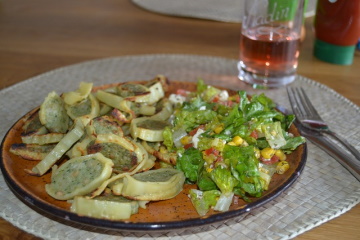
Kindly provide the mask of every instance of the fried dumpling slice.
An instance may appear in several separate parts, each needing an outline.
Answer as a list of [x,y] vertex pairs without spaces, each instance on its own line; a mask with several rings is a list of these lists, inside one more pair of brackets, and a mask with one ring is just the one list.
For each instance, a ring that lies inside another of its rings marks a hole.
[[66,200],[74,198],[76,196],[80,196],[88,194],[95,190],[106,180],[111,176],[113,164],[111,160],[105,157],[100,153],[96,153],[71,159],[67,161],[58,168],[53,170],[50,184],[45,184],[45,189],[48,194],[54,198],[60,200]]
[[121,172],[129,172],[134,168],[142,161],[147,159],[147,152],[141,148],[135,142],[128,138],[118,136],[114,134],[99,134],[94,142],[90,143],[87,148],[87,153],[92,154],[97,152],[101,152],[105,156],[111,159],[114,163],[114,172],[120,173]]
[[41,122],[50,132],[65,133],[67,132],[71,122],[69,117],[66,112],[65,105],[61,97],[54,91],[51,91],[45,99],[43,103],[41,104],[39,114],[39,118]]
[[146,102],[146,96],[151,93],[150,92],[149,89],[145,86],[141,84],[137,83],[130,83],[132,82],[128,83],[121,84],[118,86],[117,87],[117,92],[120,96],[125,98],[128,97],[143,97],[145,100]]
[[131,136],[135,139],[139,138],[140,139],[151,142],[158,142],[163,141],[163,132],[165,128],[165,127],[169,126],[169,123],[165,121],[149,118],[151,117],[143,117],[141,118],[137,118],[132,121],[130,127]]
[[16,155],[20,156],[25,159],[30,160],[36,161],[40,161],[48,155],[56,145],[56,144],[39,145],[35,144],[26,144],[20,143],[22,144],[13,144],[10,148],[10,152],[11,152]]
[[30,170],[25,169],[25,171],[32,175],[35,175],[40,176],[46,173],[65,153],[69,151],[72,146],[83,136],[84,132],[84,127],[82,121],[79,120],[75,121],[74,127],[56,144],[56,145],[52,151],[34,167]]
[[32,134],[22,135],[21,138],[23,143],[28,144],[33,144],[44,145],[48,144],[57,143],[61,141],[61,139],[67,134],[62,133],[58,133],[54,132],[56,133],[37,134]]
[[39,118],[39,110],[38,110],[33,113],[26,119],[22,128],[23,131],[21,135],[23,136],[32,135],[44,134],[48,132],[46,128],[44,127]]
[[164,200],[169,199],[174,197],[182,191],[184,182],[185,182],[185,177],[183,172],[172,168],[159,168],[161,169],[151,170],[132,175],[125,175],[121,192],[123,196],[130,199],[139,200],[151,201]]
[[91,94],[89,94],[88,97],[81,101],[72,105],[67,105],[66,103],[65,107],[67,111],[67,113],[73,120],[79,117],[87,116],[91,119],[96,117],[99,115],[100,109],[99,103],[97,99]]
[[119,196],[110,195],[108,196],[98,196],[92,199],[84,197],[75,197],[72,203],[70,210],[76,213],[81,216],[85,216],[103,219],[116,220],[128,219],[132,214],[136,214],[138,212],[139,204],[137,201],[132,200]]
[[92,119],[86,127],[87,134],[95,137],[100,134],[114,134],[118,136],[122,136],[124,135],[121,126],[117,120],[113,118],[113,117],[105,115],[107,116],[102,116]]

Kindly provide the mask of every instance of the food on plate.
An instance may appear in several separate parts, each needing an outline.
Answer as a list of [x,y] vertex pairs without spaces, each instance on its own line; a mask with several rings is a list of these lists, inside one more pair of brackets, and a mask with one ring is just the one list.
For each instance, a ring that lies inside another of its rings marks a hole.
[[302,136],[293,136],[288,130],[294,119],[294,115],[286,115],[276,110],[274,102],[263,94],[248,96],[245,91],[231,92],[205,84],[203,80],[198,80],[195,92],[180,88],[173,92],[168,91],[170,83],[164,76],[160,75],[150,81],[122,83],[104,87],[94,88],[92,84],[82,82],[77,90],[59,95],[53,91],[45,99],[40,108],[24,120],[22,142],[11,146],[11,152],[29,160],[37,160],[32,169],[25,169],[29,174],[39,176],[51,173],[51,182],[46,184],[45,191],[55,199],[71,202],[71,211],[82,216],[111,219],[127,219],[151,201],[161,201],[176,197],[180,192],[184,191],[184,184],[196,185],[196,189],[191,189],[186,193],[200,217],[206,215],[210,209],[217,211],[227,211],[235,199],[240,197],[247,201],[254,197],[260,197],[268,188],[274,174],[283,174],[292,166],[286,157],[305,141]]
[[66,200],[74,198],[74,197],[89,194],[102,184],[105,180],[109,179],[112,173],[112,168],[114,164],[112,160],[103,156],[101,153],[97,153],[74,158],[67,161],[59,167],[54,167],[52,170],[51,183],[45,185],[45,189],[48,194],[54,198],[60,200]]
[[39,116],[40,121],[50,132],[59,133],[65,133],[68,129],[71,124],[70,119],[66,111],[64,101],[55,91],[51,91],[48,95],[43,102],[40,107]]
[[302,136],[294,137],[288,130],[294,119],[293,115],[286,115],[276,110],[274,102],[263,94],[248,96],[245,91],[240,91],[236,94],[229,96],[228,92],[206,84],[202,81],[198,81],[196,92],[191,92],[179,90],[177,95],[169,97],[178,105],[172,117],[172,126],[164,129],[164,138],[165,152],[177,152],[176,168],[183,171],[188,182],[197,184],[198,189],[190,191],[190,197],[199,215],[204,215],[211,208],[220,211],[226,211],[232,202],[234,194],[242,198],[246,201],[250,201],[249,197],[259,197],[267,190],[274,173],[282,174],[290,167],[285,156],[294,150],[306,140]]
[[75,213],[91,217],[107,219],[113,220],[117,220],[128,219],[133,214],[138,213],[138,208],[142,206],[139,201],[135,201],[119,196],[115,196],[112,195],[108,196],[99,196],[91,199],[86,197],[80,196],[75,197],[71,206],[70,210]]
[[132,176],[126,174],[122,184],[122,190],[121,192],[124,197],[131,199],[147,201],[153,201],[169,199],[174,197],[182,191],[184,182],[185,182],[185,177],[183,172],[175,169],[169,168],[161,168],[154,170],[150,170],[132,175]]
[[51,151],[55,146],[55,144],[48,144],[44,145],[34,144],[27,144],[22,143],[18,144],[13,144],[10,148],[10,152],[20,156],[25,159],[29,160],[40,161],[46,157]]

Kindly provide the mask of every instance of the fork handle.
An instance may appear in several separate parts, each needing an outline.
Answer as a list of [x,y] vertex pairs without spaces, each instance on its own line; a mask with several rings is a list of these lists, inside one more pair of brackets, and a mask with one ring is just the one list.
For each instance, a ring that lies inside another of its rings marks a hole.
[[314,135],[310,134],[305,136],[308,138],[308,139],[326,152],[336,160],[344,167],[359,181],[360,181],[360,162],[351,155],[346,152],[336,144],[332,141],[322,135]]
[[334,132],[330,131],[327,131],[323,133],[325,133],[329,135],[335,139],[345,147],[354,155],[356,159],[360,161],[360,152],[353,146],[344,138]]

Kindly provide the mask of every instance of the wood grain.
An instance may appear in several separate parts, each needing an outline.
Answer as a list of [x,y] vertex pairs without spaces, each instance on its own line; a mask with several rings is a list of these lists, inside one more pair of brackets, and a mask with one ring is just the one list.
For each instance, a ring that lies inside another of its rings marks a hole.
[[[216,56],[237,59],[240,30],[240,24],[167,16],[149,12],[137,7],[127,0],[98,0],[76,1],[67,0],[59,1],[35,0],[30,1],[18,0],[1,0],[0,5],[0,89],[16,84],[29,78],[53,69],[88,60],[117,56],[166,53],[173,54],[192,54]],[[360,56],[355,56],[353,65],[347,66],[335,65],[319,61],[312,54],[314,35],[312,27],[313,18],[308,18],[305,23],[306,27],[306,37],[301,50],[298,73],[328,86],[349,99],[356,104],[360,106]],[[319,239],[360,239],[360,204],[348,212],[301,235],[296,238],[306,240]],[[0,239],[40,239],[19,229],[3,219],[0,219]]]

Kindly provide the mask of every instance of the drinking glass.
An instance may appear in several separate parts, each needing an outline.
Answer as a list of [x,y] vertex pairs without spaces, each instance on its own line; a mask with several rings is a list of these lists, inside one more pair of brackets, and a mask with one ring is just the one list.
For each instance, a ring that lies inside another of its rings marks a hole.
[[295,78],[298,62],[300,43],[301,27],[303,23],[304,7],[304,0],[244,0],[245,13],[242,20],[242,25],[240,43],[240,53],[238,66],[239,72],[239,79],[250,84],[255,88],[277,88],[293,82]]

